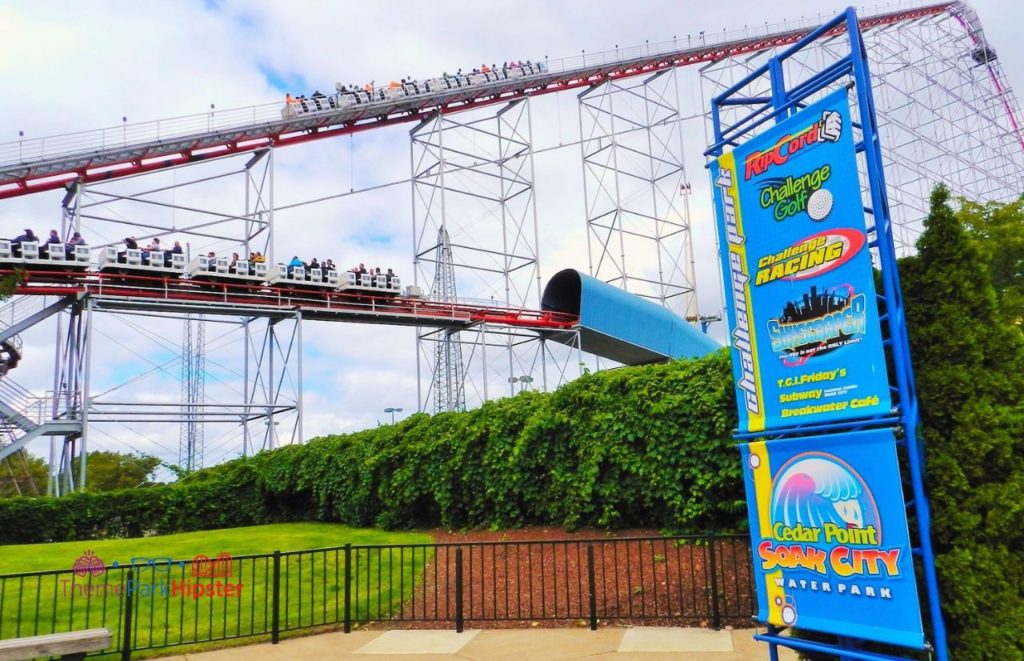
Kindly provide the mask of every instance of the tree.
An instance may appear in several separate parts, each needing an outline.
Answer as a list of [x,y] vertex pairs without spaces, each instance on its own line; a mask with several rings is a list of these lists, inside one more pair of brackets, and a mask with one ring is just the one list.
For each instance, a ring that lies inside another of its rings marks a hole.
[[24,271],[21,269],[15,269],[13,272],[0,276],[0,300],[5,300],[15,293],[16,287],[24,281]]
[[977,218],[978,205],[963,205],[959,216],[949,205],[949,192],[941,186],[934,191],[916,256],[901,260],[899,266],[905,297],[912,358],[916,373],[926,457],[927,485],[932,508],[932,532],[946,624],[950,632],[950,657],[962,660],[1023,658],[1024,651],[1024,459],[1024,336],[1001,315],[990,271],[979,249],[979,240],[971,240],[963,225]]
[[0,464],[0,497],[22,496],[35,496],[45,492],[49,472],[48,465],[45,461],[26,452],[22,449],[5,458]]
[[[162,462],[156,457],[106,451],[88,452],[86,490],[91,492],[107,491],[153,485],[153,474]],[[78,475],[79,458],[75,458],[72,463],[74,474]]]
[[994,202],[983,205],[967,201],[963,202],[958,214],[982,258],[986,263],[1003,318],[1020,328],[1024,322],[1024,199],[1019,199],[1013,203],[1005,204]]

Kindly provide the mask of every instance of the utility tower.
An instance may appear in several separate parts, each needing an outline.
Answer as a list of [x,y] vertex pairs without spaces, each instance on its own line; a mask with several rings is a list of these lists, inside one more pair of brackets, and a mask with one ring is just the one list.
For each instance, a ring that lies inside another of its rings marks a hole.
[[[444,329],[438,329],[440,336],[435,344],[435,367],[432,388],[435,413],[447,411],[465,411],[464,369],[461,343],[457,332]],[[434,297],[445,302],[454,302],[457,298],[455,277],[451,246],[447,229],[442,225],[438,232],[437,252],[435,274],[431,292]]]
[[205,324],[202,315],[189,314],[184,318],[181,363],[181,397],[183,416],[180,427],[178,466],[189,473],[203,467],[204,449],[204,433],[203,406],[205,398]]

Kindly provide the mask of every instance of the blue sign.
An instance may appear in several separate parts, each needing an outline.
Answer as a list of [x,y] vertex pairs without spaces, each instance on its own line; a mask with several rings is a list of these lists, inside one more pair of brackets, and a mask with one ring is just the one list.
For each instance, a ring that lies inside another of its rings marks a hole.
[[741,431],[751,432],[888,414],[891,406],[870,257],[846,90],[841,89],[718,158],[711,165],[728,312]]
[[760,621],[779,626],[793,626],[921,649],[925,644],[893,431],[883,429],[747,444],[741,446],[749,510]]

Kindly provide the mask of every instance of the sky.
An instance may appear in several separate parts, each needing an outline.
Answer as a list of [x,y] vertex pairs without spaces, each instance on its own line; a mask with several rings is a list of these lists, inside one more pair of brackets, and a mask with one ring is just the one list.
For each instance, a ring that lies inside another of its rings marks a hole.
[[[187,0],[150,2],[10,0],[0,5],[0,76],[7,99],[0,107],[0,142],[28,139],[147,121],[276,102],[285,95],[332,89],[335,82],[359,83],[411,76],[415,78],[512,59],[560,58],[612,49],[819,16],[824,20],[845,7],[842,2],[806,0],[714,2],[703,0],[624,3],[604,0],[533,3],[493,1],[381,2]],[[416,351],[412,329],[308,322],[303,329],[303,438],[357,430],[391,420],[384,408],[401,407],[400,419],[416,409]],[[331,257],[345,267],[361,261],[411,275],[412,219],[409,183],[282,211],[276,218],[275,253]],[[564,268],[587,269],[584,209],[575,93],[538,98],[532,108],[535,147],[570,146],[537,154],[534,176],[543,279]],[[409,178],[409,125],[280,150],[276,156],[275,203],[280,206]],[[181,321],[105,314],[96,318],[91,393],[135,401],[176,402],[179,395]],[[1017,2],[980,0],[973,2],[1013,89],[1024,89],[1024,44],[1016,36],[1024,11]],[[237,325],[207,324],[207,400],[240,401],[241,331]],[[178,425],[137,422],[97,425],[89,438],[91,448],[152,453],[171,463],[177,460]],[[695,198],[691,213],[695,236],[700,312],[714,315],[721,307],[708,200]],[[12,235],[31,225],[38,232],[59,224],[61,191],[0,202],[0,235]],[[53,326],[25,335],[26,357],[11,378],[37,392],[52,387]],[[200,185],[167,200],[180,205],[206,205],[237,214],[244,204],[241,179]],[[237,456],[243,450],[237,425],[207,427],[207,465]],[[695,118],[684,135],[687,177],[705,190],[703,123]],[[680,73],[680,112],[697,117],[703,110],[695,69]],[[123,219],[144,213],[159,214],[159,222],[185,224],[189,214],[124,206],[115,212]],[[153,177],[154,188],[216,170],[200,166]],[[94,244],[122,238],[109,224],[87,238]],[[896,4],[866,6],[867,13],[896,8]],[[48,452],[45,440],[29,448],[38,455]],[[199,241],[194,250],[213,248]]]

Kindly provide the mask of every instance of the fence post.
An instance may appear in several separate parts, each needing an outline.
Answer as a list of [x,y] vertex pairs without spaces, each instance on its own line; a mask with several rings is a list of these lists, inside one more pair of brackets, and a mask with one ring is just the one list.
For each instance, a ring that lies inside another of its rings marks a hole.
[[596,594],[594,558],[594,548],[592,544],[588,544],[587,549],[587,569],[588,591],[589,604],[590,626],[590,630],[597,631]]
[[719,596],[717,578],[716,556],[715,551],[715,540],[713,537],[709,539],[709,560],[711,576],[711,589],[712,625],[715,630],[721,630],[721,617],[719,605]]
[[272,644],[278,644],[280,632],[280,565],[281,555],[280,551],[275,551],[273,555],[272,605]]
[[133,594],[134,590],[134,569],[130,568],[127,574],[127,579],[124,618],[122,629],[123,634],[121,656],[122,661],[129,661],[132,649]]
[[462,633],[464,628],[463,609],[463,554],[461,548],[457,548],[455,555],[455,570],[456,592],[455,597],[456,605],[456,629],[458,633]]
[[344,555],[344,585],[343,589],[344,597],[344,615],[343,619],[344,627],[343,629],[346,634],[351,632],[351,595],[350,591],[351,571],[351,543],[345,544]]

